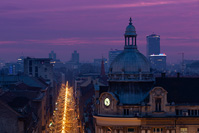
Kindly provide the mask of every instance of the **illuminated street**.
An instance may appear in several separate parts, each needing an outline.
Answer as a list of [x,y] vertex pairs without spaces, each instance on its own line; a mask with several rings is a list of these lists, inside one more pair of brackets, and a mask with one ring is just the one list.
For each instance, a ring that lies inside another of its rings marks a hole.
[[63,84],[59,94],[58,101],[57,99],[55,110],[53,116],[53,122],[51,130],[52,133],[74,133],[78,132],[77,129],[77,120],[75,114],[75,103],[73,93],[73,88],[68,86],[68,81],[65,86],[64,84]]

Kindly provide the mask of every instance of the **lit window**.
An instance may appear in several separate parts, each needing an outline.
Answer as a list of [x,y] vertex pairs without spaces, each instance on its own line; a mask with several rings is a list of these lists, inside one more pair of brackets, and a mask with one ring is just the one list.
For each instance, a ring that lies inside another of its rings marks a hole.
[[187,130],[187,128],[180,128],[180,133],[188,133]]

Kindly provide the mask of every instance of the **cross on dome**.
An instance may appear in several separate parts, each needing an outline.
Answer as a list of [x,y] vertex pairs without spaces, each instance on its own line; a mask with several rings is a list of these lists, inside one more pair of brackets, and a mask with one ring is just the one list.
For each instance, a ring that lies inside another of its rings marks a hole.
[[132,19],[131,16],[129,20],[131,22],[128,24],[132,25]]

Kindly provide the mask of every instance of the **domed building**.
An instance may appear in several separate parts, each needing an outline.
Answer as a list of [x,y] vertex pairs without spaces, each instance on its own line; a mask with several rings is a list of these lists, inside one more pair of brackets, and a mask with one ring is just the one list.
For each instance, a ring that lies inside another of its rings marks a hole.
[[138,51],[137,46],[136,38],[137,36],[135,28],[132,24],[132,21],[130,17],[130,22],[126,29],[124,36],[125,38],[125,43],[123,52],[116,57],[112,63],[110,67],[109,76],[109,87],[110,85],[109,91],[118,96],[120,100],[120,103],[125,104],[140,104],[146,97],[149,91],[153,85],[154,78],[150,71],[150,64],[146,57],[141,53]]
[[[196,118],[192,119],[186,119],[182,116],[184,111],[186,111],[190,109],[196,111],[199,118],[199,103],[196,98],[189,101],[193,103],[184,107],[186,100],[180,100],[181,97],[175,98],[177,88],[180,93],[182,88],[187,86],[185,85],[177,86],[181,83],[183,84],[187,83],[174,80],[168,80],[168,84],[165,77],[157,82],[153,76],[150,70],[150,63],[144,55],[138,51],[136,38],[137,38],[136,30],[132,23],[131,17],[129,24],[126,28],[124,36],[125,39],[124,44],[124,49],[122,53],[118,55],[110,65],[110,69],[108,75],[108,81],[109,85],[107,89],[96,87],[95,97],[96,103],[95,105],[96,109],[96,114],[94,114],[95,132],[98,133],[188,133],[188,131],[199,132],[199,128],[195,124],[199,123],[199,119]],[[168,95],[168,101],[167,98],[168,91],[166,90],[170,91],[170,95]],[[192,125],[188,128],[185,124]],[[195,82],[191,84],[198,86]],[[166,89],[158,86],[163,86],[168,89]],[[176,102],[181,101],[175,105],[175,100]],[[197,106],[191,107],[192,104]],[[190,95],[190,91],[186,93]],[[187,115],[192,114],[187,112]],[[173,87],[168,85],[172,85],[173,83]]]

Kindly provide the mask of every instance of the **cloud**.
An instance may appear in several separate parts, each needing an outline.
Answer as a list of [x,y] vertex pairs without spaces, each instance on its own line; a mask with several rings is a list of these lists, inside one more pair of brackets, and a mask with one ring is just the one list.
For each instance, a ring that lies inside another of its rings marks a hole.
[[[95,3],[90,2],[89,4],[84,4],[80,5],[76,4],[71,4],[71,6],[70,7],[70,2],[67,6],[69,7],[61,6],[57,3],[56,3],[52,2],[47,4],[41,8],[35,8],[33,7],[37,5],[31,6],[30,4],[30,8],[22,8],[15,6],[9,6],[3,8],[4,10],[0,14],[1,15],[6,13],[7,14],[21,14],[40,13],[45,13],[49,12],[53,13],[58,12],[75,11],[84,10],[103,9],[116,9],[123,8],[142,7],[146,7],[162,5],[175,4],[190,3],[194,2],[198,2],[198,0],[188,0],[190,1],[185,0],[181,0],[180,2],[176,0],[177,1],[170,0],[164,1],[166,0],[154,0],[152,1],[147,1],[145,2],[141,1],[137,2],[127,1],[126,2],[122,1],[121,3],[115,4],[105,4],[102,2],[97,4]],[[12,10],[6,10],[8,9],[6,8],[10,9],[10,7],[12,7]],[[67,3],[63,3],[64,6]],[[55,7],[58,6],[59,6],[59,8]],[[49,5],[51,6],[46,6]],[[54,3],[54,5],[52,4]],[[2,7],[1,5],[0,7]],[[126,4],[123,4],[124,3]]]
[[0,45],[5,44],[14,44],[18,42],[16,41],[0,41]]

